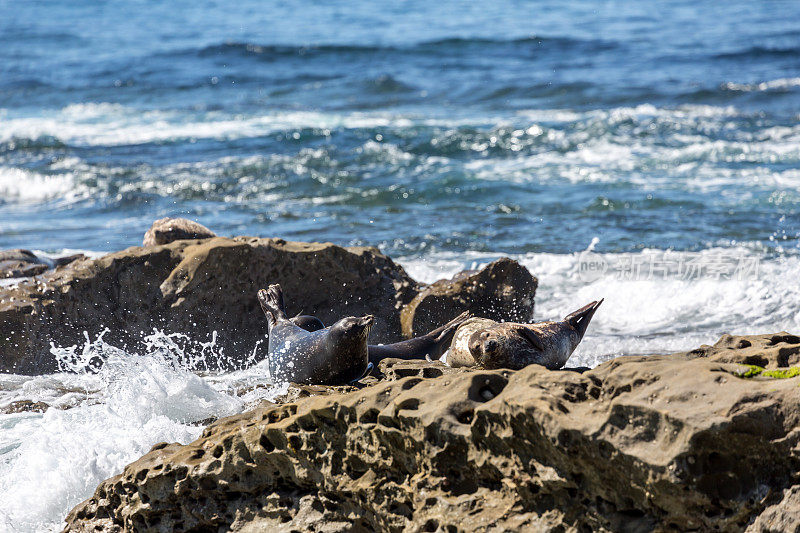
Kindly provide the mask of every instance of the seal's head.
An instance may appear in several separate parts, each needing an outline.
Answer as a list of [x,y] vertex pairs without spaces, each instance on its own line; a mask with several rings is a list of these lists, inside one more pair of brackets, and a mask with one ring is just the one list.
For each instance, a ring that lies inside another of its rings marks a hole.
[[374,318],[371,314],[361,317],[347,317],[340,320],[330,327],[331,335],[343,341],[351,341],[357,343],[362,341],[366,342],[371,328],[374,322]]
[[561,368],[581,341],[591,319],[603,300],[593,302],[570,314],[561,321],[530,324],[502,323],[476,331],[469,339],[469,349],[476,362],[485,368],[504,368],[519,369],[530,364],[539,364],[551,369]]
[[332,372],[338,376],[338,381],[345,383],[355,381],[366,375],[370,369],[368,354],[368,338],[370,330],[374,322],[374,318],[371,314],[361,317],[347,317],[340,320],[327,329],[326,341],[331,348],[329,352],[337,354],[336,360],[333,364]]

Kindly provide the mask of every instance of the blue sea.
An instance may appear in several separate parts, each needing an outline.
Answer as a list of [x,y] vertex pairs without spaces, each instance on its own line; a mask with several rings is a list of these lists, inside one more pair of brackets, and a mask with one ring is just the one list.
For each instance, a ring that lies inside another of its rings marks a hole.
[[[670,352],[713,342],[722,334],[800,330],[800,56],[800,1],[588,1],[400,2],[327,1],[265,2],[77,0],[70,2],[0,0],[0,248],[30,248],[46,255],[78,250],[98,254],[137,245],[154,219],[171,215],[195,219],[222,235],[250,235],[379,247],[421,281],[429,282],[507,255],[522,261],[540,280],[535,319],[557,318],[599,297],[607,298],[571,363],[593,365],[615,355]],[[34,377],[0,375],[0,405],[19,399],[40,399],[73,409],[0,416],[0,494],[19,496],[0,498],[0,528],[23,531],[57,530],[65,513],[97,485],[159,440],[189,441],[201,430],[187,422],[241,410],[254,400],[238,394],[258,379],[259,369],[203,378],[173,364],[180,352],[169,332],[153,332],[150,354],[131,354],[91,336],[83,347],[53,347],[57,353],[102,354],[118,374],[64,374]],[[141,385],[133,393],[121,375]]]

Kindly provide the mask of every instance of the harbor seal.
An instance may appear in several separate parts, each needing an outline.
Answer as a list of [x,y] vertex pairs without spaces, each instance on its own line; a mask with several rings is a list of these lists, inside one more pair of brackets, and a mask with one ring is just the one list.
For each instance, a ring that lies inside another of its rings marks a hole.
[[270,285],[268,289],[258,290],[258,299],[267,318],[269,331],[268,362],[270,374],[278,382],[291,382],[307,384],[337,385],[350,383],[363,377],[371,368],[368,358],[367,342],[370,329],[374,321],[373,315],[343,318],[330,327],[311,332],[305,330],[291,322],[286,316],[282,292],[280,285]]
[[468,320],[459,327],[454,337],[447,359],[449,365],[455,367],[478,365],[488,369],[502,368],[519,369],[531,364],[540,364],[552,370],[563,367],[584,336],[589,323],[597,309],[602,304],[602,300],[593,302],[570,314],[560,321],[544,322],[530,324],[510,323],[500,323],[484,318],[475,318]]
[[[464,312],[446,324],[437,328],[422,336],[395,343],[383,345],[368,345],[369,362],[376,366],[382,359],[393,358],[408,360],[417,359],[438,360],[449,347],[453,337],[459,326],[469,319],[469,312]],[[324,328],[322,321],[311,315],[299,315],[289,320],[296,325],[311,332]]]

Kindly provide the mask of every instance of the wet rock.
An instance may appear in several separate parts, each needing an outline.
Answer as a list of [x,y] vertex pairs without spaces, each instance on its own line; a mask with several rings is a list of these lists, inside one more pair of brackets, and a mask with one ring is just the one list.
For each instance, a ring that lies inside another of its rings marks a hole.
[[14,249],[0,251],[0,279],[5,278],[14,278],[35,276],[44,272],[50,268],[49,264],[38,257],[31,251],[22,249]]
[[408,338],[427,332],[450,320],[464,311],[470,311],[473,316],[486,317],[498,321],[529,322],[533,317],[535,293],[539,282],[524,266],[509,258],[502,258],[491,263],[479,271],[464,271],[450,280],[440,280],[426,287],[402,310],[401,321],[403,334]]
[[27,412],[45,412],[50,406],[43,402],[36,402],[29,400],[19,400],[10,403],[4,407],[0,408],[0,413],[7,414]]
[[[518,371],[461,370],[426,379],[418,374],[400,377],[395,363],[385,362],[382,374],[396,377],[353,392],[307,397],[222,419],[209,426],[197,440],[185,446],[163,443],[98,487],[93,497],[74,508],[67,518],[66,531],[186,530],[267,531],[469,531],[568,530],[573,531],[734,530],[773,531],[795,528],[800,464],[800,377],[759,381],[741,377],[742,365],[683,355],[618,358],[582,373],[548,370],[535,364]],[[440,364],[415,362],[418,369],[440,368]]]
[[262,359],[265,355],[266,321],[256,299],[256,289],[280,282],[286,295],[287,311],[291,314],[310,313],[331,324],[343,316],[373,314],[377,320],[371,336],[381,342],[400,341],[400,308],[416,294],[417,286],[404,270],[374,248],[344,248],[330,244],[288,242],[280,239],[216,238],[199,241],[183,240],[160,246],[134,247],[93,260],[82,260],[11,287],[0,287],[0,371],[20,373],[46,373],[58,369],[49,345],[66,346],[85,343],[84,331],[92,340],[107,328],[104,341],[136,351],[144,336],[156,329],[189,334],[195,344],[215,339],[219,357],[200,346],[186,345],[187,354],[199,356],[211,368],[229,368]]
[[56,258],[53,261],[55,268],[66,266],[71,264],[76,261],[81,260],[87,259],[87,255],[80,253],[76,254],[73,254]]
[[286,393],[279,396],[274,399],[275,403],[280,404],[291,403],[303,398],[307,398],[313,396],[326,396],[334,394],[340,394],[355,391],[360,388],[354,385],[338,385],[334,386],[324,385],[313,385],[299,384],[291,383]]
[[30,277],[39,275],[54,267],[57,268],[68,265],[80,259],[86,259],[85,254],[74,254],[67,256],[59,257],[52,260],[45,259],[37,256],[32,251],[21,249],[8,250],[0,251],[0,279],[7,278],[11,278]]
[[167,244],[179,240],[189,240],[210,238],[217,236],[214,232],[197,222],[184,218],[174,218],[167,217],[156,220],[144,235],[143,246],[153,246]]

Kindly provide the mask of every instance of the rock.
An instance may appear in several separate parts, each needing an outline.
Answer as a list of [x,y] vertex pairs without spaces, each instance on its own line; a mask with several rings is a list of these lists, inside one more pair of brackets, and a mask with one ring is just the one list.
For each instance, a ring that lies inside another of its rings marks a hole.
[[[399,266],[373,248],[344,248],[330,244],[288,242],[280,239],[214,238],[200,241],[184,240],[158,246],[131,248],[93,260],[82,260],[11,287],[0,287],[0,371],[19,373],[48,373],[58,369],[49,343],[61,346],[86,343],[84,332],[93,340],[107,327],[104,341],[136,351],[145,335],[157,328],[164,331],[189,333],[194,344],[185,346],[187,353],[202,356],[209,368],[232,368],[265,357],[266,321],[256,299],[256,290],[274,282],[282,284],[289,314],[308,312],[331,324],[343,316],[373,314],[377,319],[371,337],[382,343],[400,341],[400,308],[417,293],[417,285]],[[199,344],[213,339],[224,357],[217,357]]]
[[[746,380],[743,365],[678,354],[646,357],[621,357],[584,372],[550,371],[536,364],[517,371],[460,370],[427,379],[417,374],[386,381],[352,392],[307,397],[282,405],[273,405],[216,421],[188,446],[163,443],[98,487],[93,496],[70,511],[65,531],[311,531],[470,531],[567,530],[572,531],[737,530],[774,531],[796,527],[800,460],[800,378]],[[387,362],[381,373],[388,375],[396,363]]]
[[87,259],[86,255],[81,253],[65,256],[59,257],[54,259],[54,265],[56,268],[68,265],[76,261],[80,260]]
[[153,246],[167,244],[179,240],[190,240],[211,238],[217,235],[200,223],[184,218],[174,218],[166,217],[156,220],[144,235],[143,246]]
[[790,334],[786,332],[782,332],[775,334],[744,336],[724,335],[712,346],[704,345],[687,353],[691,357],[700,357],[719,362],[737,363],[765,368],[774,369],[800,365],[800,336]]
[[38,257],[31,251],[22,249],[14,249],[0,251],[0,279],[5,278],[13,278],[34,276],[42,273],[50,268],[49,264]]
[[408,338],[430,331],[465,311],[470,311],[473,316],[484,317],[499,321],[529,322],[533,318],[535,292],[539,281],[523,266],[510,258],[502,258],[491,263],[479,271],[464,271],[450,280],[440,280],[426,287],[402,310],[401,321],[403,334]]
[[800,485],[796,485],[784,491],[779,502],[766,508],[747,529],[747,533],[764,532],[774,533],[795,532],[800,531]]
[[1,408],[0,409],[0,413],[9,414],[27,412],[45,412],[50,406],[43,402],[34,402],[30,400],[17,400]]
[[77,260],[86,258],[85,254],[75,254],[56,258],[52,260],[43,259],[37,256],[31,251],[22,249],[8,250],[0,251],[0,279],[5,278],[31,277],[41,274],[54,267],[56,268],[68,265]]

